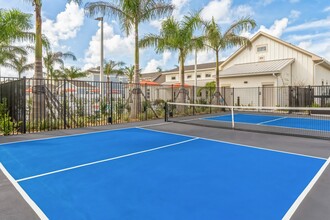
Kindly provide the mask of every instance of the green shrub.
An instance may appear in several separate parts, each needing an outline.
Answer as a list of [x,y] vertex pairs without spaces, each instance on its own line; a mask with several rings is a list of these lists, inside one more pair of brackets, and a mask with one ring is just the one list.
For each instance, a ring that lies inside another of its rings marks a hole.
[[4,97],[0,103],[0,132],[4,134],[2,135],[8,135],[12,133],[14,131],[15,127],[15,123],[13,122],[12,121],[10,116],[9,115],[7,104],[7,99],[5,98]]
[[0,132],[4,133],[2,134],[5,135],[9,135],[14,132],[15,127],[15,123],[11,121],[11,118],[8,113],[4,114],[0,117]]

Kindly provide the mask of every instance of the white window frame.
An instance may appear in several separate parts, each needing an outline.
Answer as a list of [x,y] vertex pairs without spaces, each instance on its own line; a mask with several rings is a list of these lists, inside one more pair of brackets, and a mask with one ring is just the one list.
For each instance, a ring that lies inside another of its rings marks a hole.
[[[257,45],[256,48],[256,52],[259,53],[266,53],[268,50],[268,45],[266,44],[262,45]],[[265,48],[265,50],[259,51],[259,48]]]

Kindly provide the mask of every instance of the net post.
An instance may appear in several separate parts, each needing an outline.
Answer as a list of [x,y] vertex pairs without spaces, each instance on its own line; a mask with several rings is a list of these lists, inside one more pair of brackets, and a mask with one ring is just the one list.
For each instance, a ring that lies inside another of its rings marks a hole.
[[235,108],[231,107],[231,111],[232,125],[233,130],[235,128],[234,117],[234,109]]
[[165,118],[164,116],[165,122],[168,122],[168,104],[169,103],[165,102],[164,111],[165,109]]

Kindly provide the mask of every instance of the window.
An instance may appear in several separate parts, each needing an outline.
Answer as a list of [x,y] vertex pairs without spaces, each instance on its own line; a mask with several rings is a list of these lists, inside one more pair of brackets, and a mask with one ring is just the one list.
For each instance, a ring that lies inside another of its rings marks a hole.
[[211,76],[211,74],[205,74],[205,78],[210,78]]
[[263,46],[257,46],[257,52],[260,53],[268,51],[267,50],[267,46],[265,45],[261,45]]
[[191,79],[192,77],[192,75],[187,75],[187,79]]
[[150,99],[150,89],[147,89],[146,95],[147,99]]
[[197,78],[201,78],[201,77],[200,73],[198,76],[197,74]]
[[171,79],[172,80],[176,80],[176,76],[172,76]]

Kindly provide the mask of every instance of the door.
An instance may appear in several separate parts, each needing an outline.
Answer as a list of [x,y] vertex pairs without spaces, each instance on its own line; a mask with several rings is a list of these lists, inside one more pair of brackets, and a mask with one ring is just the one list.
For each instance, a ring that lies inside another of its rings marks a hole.
[[266,107],[270,107],[274,106],[274,85],[272,84],[266,84],[268,85],[263,85],[262,88],[262,106]]

